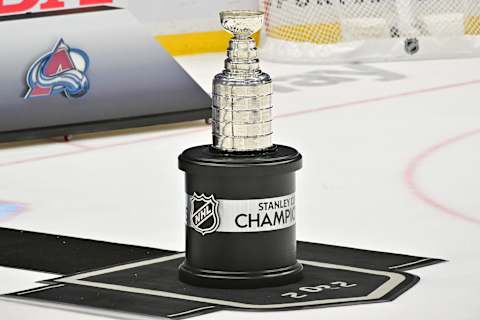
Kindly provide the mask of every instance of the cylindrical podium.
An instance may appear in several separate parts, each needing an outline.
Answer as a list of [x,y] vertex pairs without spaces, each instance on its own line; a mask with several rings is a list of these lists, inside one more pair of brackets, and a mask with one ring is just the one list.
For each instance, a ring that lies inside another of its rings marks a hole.
[[255,42],[250,36],[262,27],[264,13],[252,11],[230,11],[221,13],[221,21],[224,28],[234,34],[230,42],[224,71],[214,77],[212,116],[213,144],[186,149],[179,157],[179,168],[186,173],[186,258],[178,270],[181,281],[200,286],[232,288],[247,288],[279,285],[300,280],[303,267],[296,261],[295,208],[295,172],[301,168],[301,156],[294,148],[272,144],[272,82],[269,75],[260,71]]

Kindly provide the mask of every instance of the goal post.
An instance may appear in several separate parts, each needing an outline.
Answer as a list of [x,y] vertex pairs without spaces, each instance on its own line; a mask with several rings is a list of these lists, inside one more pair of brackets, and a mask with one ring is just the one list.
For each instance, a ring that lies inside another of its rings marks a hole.
[[261,51],[262,56],[269,60],[303,63],[330,63],[360,61],[375,61],[446,58],[478,56],[480,52],[480,1],[476,0],[304,0],[260,0],[260,9],[265,12],[266,26],[262,34]]

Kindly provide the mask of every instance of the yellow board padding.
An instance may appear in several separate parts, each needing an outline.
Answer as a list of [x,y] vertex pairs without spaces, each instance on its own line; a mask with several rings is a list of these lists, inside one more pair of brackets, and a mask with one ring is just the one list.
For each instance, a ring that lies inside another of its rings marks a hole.
[[[165,35],[158,35],[154,38],[173,56],[197,54],[215,52],[225,52],[228,46],[228,43],[232,36],[232,35],[224,31],[211,31],[207,32],[198,32],[181,34]],[[258,42],[260,37],[258,32],[252,37]]]
[[305,42],[320,44],[329,44],[341,42],[342,38],[342,30],[340,22],[333,22],[331,23],[305,24],[291,25],[272,27],[268,30],[268,35],[273,38],[290,41]]
[[[231,37],[230,34],[224,31],[210,31],[208,32],[197,32],[181,34],[165,35],[159,35],[154,38],[173,56],[197,54],[215,52],[225,52],[228,46],[228,42]],[[342,28],[340,22],[333,22],[331,23],[305,24],[291,25],[272,27],[268,30],[268,35],[273,38],[290,41],[305,42],[320,44],[332,44],[342,42]],[[480,16],[472,16],[465,19],[465,35],[480,35]],[[260,34],[256,33],[253,38],[258,42],[260,39]]]
[[[304,24],[279,26],[270,28],[268,35],[273,38],[290,41],[305,42],[320,44],[332,44],[342,42],[342,28],[340,22],[334,22],[332,23]],[[472,16],[465,19],[465,35],[480,35],[480,16]]]
[[465,21],[465,34],[470,35],[480,35],[480,16],[473,16],[471,17],[467,17]]

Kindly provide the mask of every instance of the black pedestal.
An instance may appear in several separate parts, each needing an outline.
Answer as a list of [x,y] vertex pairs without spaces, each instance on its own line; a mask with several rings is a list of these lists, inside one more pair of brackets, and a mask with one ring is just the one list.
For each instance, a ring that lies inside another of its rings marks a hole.
[[186,242],[186,259],[179,269],[179,276],[182,281],[199,286],[231,288],[250,288],[280,285],[300,280],[303,267],[296,259],[295,210],[295,172],[301,168],[301,156],[295,149],[284,146],[275,146],[261,153],[223,153],[208,146],[199,146],[184,151],[179,158],[179,166],[186,174],[187,211]]

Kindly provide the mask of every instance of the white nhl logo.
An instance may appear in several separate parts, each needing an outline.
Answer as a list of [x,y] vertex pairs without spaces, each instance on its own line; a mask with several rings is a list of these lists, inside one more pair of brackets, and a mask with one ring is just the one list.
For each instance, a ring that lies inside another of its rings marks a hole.
[[207,196],[204,194],[199,195],[195,193],[191,199],[190,208],[190,224],[195,230],[203,235],[209,234],[215,232],[218,228],[220,224],[220,220],[218,212],[218,201],[216,201],[213,195]]

